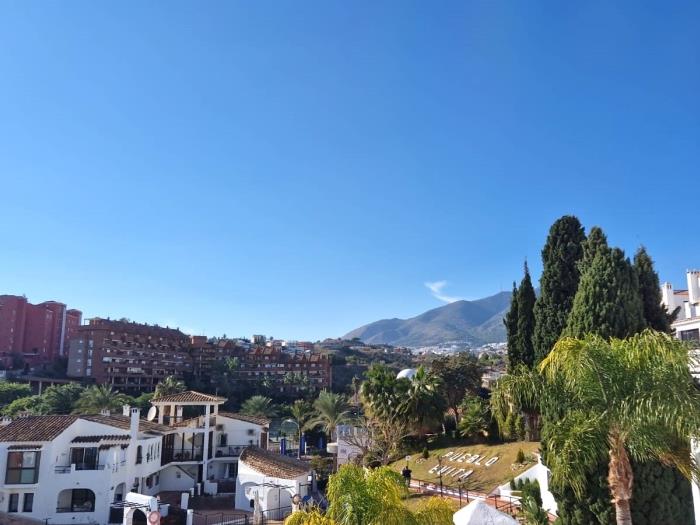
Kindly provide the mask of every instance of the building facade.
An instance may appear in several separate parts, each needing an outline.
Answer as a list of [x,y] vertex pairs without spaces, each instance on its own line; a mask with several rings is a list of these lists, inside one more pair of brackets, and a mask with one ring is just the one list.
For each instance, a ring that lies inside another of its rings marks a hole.
[[25,296],[0,295],[0,360],[6,368],[16,368],[22,364],[17,360],[20,356],[25,365],[31,369],[50,362],[67,354],[68,343],[83,319],[80,310],[70,309],[63,303],[52,301],[35,304],[29,303]]
[[186,373],[192,371],[192,365],[189,355],[189,336],[175,329],[123,321],[95,318],[89,320],[88,324],[78,327],[70,344],[67,373],[69,377],[88,379],[100,384],[109,384],[119,391],[133,395],[154,391],[156,383],[169,376],[181,377]]
[[687,285],[687,289],[678,290],[674,290],[672,285],[667,282],[663,283],[662,288],[662,301],[669,313],[677,312],[675,320],[672,325],[677,337],[682,340],[694,342],[700,347],[700,271],[696,270],[690,270],[686,272]]
[[[0,434],[0,524],[5,513],[50,523],[71,523],[96,524],[121,523],[120,504],[130,492],[154,497],[162,492],[189,491],[195,487],[207,494],[236,494],[239,460],[247,455],[266,457],[272,464],[279,460],[267,450],[268,420],[219,411],[223,398],[190,391],[155,399],[149,421],[140,417],[139,410],[125,407],[121,414],[104,413],[92,415],[32,416],[11,421],[3,420]],[[245,501],[242,508],[249,511],[249,502]],[[248,476],[244,484],[249,487]]]
[[[326,353],[299,350],[289,351],[282,347],[256,346],[246,341],[226,339],[208,339],[203,336],[189,336],[175,329],[123,321],[96,318],[75,329],[68,353],[68,376],[113,386],[116,390],[133,395],[153,391],[158,382],[169,376],[187,379],[196,379],[205,384],[210,383],[225,366],[228,381],[235,382],[244,390],[256,384],[263,384],[274,393],[293,396],[305,392],[331,388],[331,361]],[[229,359],[235,359],[235,366],[226,365]]]

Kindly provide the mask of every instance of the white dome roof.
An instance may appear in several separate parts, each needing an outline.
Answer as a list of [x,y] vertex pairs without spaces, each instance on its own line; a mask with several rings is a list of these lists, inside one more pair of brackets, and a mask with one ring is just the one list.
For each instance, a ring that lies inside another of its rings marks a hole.
[[410,380],[414,379],[413,378],[416,374],[416,369],[408,368],[400,371],[397,376],[397,379],[406,378]]

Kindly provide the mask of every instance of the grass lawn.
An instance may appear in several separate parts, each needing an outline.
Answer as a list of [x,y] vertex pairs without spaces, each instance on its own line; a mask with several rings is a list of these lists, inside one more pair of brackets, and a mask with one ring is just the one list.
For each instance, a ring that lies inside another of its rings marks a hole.
[[[422,503],[426,502],[429,498],[438,496],[426,494],[412,493],[409,497],[403,500],[404,506],[410,510],[414,512],[419,509]],[[453,506],[455,513],[459,507],[458,503],[450,500],[446,500]]]
[[[439,476],[427,472],[438,463],[438,458],[452,451],[475,454],[486,456],[478,465],[450,461],[447,457],[442,459],[442,465],[470,470],[474,470],[473,474],[462,484],[462,488],[488,493],[496,487],[510,480],[532,466],[536,461],[534,454],[539,448],[539,442],[516,442],[493,445],[487,444],[472,444],[468,445],[455,442],[429,450],[430,456],[427,460],[422,460],[421,451],[412,452],[409,464],[413,479],[439,483]],[[515,461],[518,449],[522,449],[529,461],[523,466],[516,466]],[[444,486],[460,487],[460,482],[448,474],[442,477]],[[399,472],[406,466],[406,462],[403,458],[390,466]],[[493,457],[499,457],[498,461],[488,467],[484,463]]]

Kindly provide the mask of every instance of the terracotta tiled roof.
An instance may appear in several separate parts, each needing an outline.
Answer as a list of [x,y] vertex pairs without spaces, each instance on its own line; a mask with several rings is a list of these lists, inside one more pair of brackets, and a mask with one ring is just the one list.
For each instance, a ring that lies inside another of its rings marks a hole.
[[29,444],[25,445],[12,445],[8,447],[8,450],[37,450],[42,448],[42,445],[38,444]]
[[[90,421],[107,425],[124,430],[130,430],[130,418],[122,415],[81,415],[80,418]],[[141,432],[153,434],[160,434],[169,433],[175,430],[174,428],[145,420],[140,418],[139,423],[139,431]]]
[[267,476],[285,479],[293,479],[310,473],[312,469],[306,462],[293,458],[285,456],[256,447],[246,447],[240,456],[239,461],[244,462],[255,470]]
[[222,403],[226,401],[226,398],[206,394],[194,391],[186,391],[181,393],[168,395],[152,399],[152,403],[200,403],[204,404],[211,403]]
[[223,411],[219,411],[218,415],[229,418],[247,422],[262,426],[269,426],[270,420],[266,418],[262,417],[253,416],[230,412]]
[[9,424],[0,428],[0,442],[9,442],[16,441],[25,442],[30,441],[37,442],[50,441],[59,435],[78,419],[78,416],[70,415],[50,415],[48,416],[35,416],[25,417],[14,420]]

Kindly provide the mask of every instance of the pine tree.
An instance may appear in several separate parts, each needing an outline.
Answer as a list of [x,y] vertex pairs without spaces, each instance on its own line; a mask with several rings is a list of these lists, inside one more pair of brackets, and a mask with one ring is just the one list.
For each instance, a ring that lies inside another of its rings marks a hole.
[[661,303],[661,293],[658,275],[654,269],[653,261],[646,251],[645,247],[640,247],[634,258],[634,267],[636,271],[639,283],[639,290],[643,306],[643,313],[647,326],[655,330],[668,333],[671,329],[667,313],[665,308]]
[[587,334],[596,334],[606,338],[610,337],[625,338],[643,329],[645,325],[637,275],[629,260],[625,258],[623,250],[599,246],[596,255],[582,275],[565,331],[566,335],[574,337],[582,337]]
[[531,368],[534,363],[534,358],[533,335],[535,326],[534,309],[536,298],[535,292],[532,284],[527,263],[524,264],[524,276],[519,288],[517,296],[518,302],[517,334],[516,341],[517,346],[521,363]]
[[518,353],[517,335],[518,307],[518,290],[514,281],[511,299],[511,306],[504,319],[504,324],[506,329],[507,339],[508,364],[509,370],[514,368],[516,364],[520,362],[520,357]]
[[573,216],[563,216],[552,225],[545,245],[542,251],[543,271],[540,281],[540,295],[535,304],[535,326],[533,341],[536,362],[541,361],[549,352],[559,338],[565,327],[579,283],[579,262],[583,255],[583,245],[586,240],[583,228],[579,220]]

